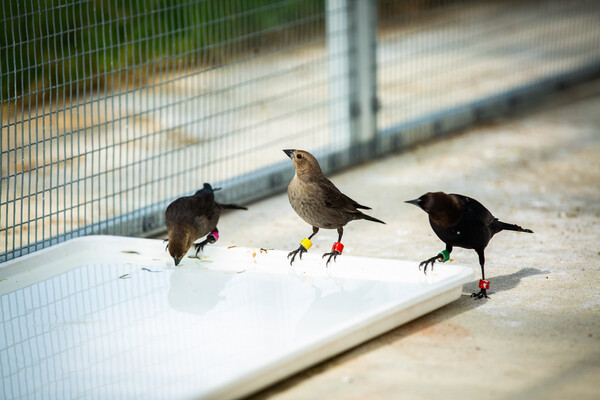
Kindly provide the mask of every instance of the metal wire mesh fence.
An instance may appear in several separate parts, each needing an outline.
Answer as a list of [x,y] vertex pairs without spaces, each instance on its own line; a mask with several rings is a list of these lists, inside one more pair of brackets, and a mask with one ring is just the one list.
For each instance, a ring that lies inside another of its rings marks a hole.
[[590,0],[562,1],[553,0],[477,2],[441,0],[388,1],[328,0],[205,0],[146,1],[96,0],[6,0],[0,6],[0,166],[0,263],[70,238],[93,233],[144,235],[162,229],[162,211],[173,198],[195,191],[205,181],[223,186],[226,199],[245,202],[269,195],[284,188],[292,172],[280,149],[296,147],[314,151],[327,172],[522,106],[554,90],[596,76],[600,68],[600,2]]

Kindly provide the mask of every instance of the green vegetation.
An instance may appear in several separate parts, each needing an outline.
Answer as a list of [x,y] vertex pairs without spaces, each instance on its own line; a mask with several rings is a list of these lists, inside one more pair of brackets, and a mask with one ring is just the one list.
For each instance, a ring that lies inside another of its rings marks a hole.
[[215,65],[245,53],[254,52],[292,34],[306,36],[301,30],[319,34],[324,30],[324,0],[204,0],[12,0],[2,0],[0,7],[0,102],[32,100],[41,96],[56,99],[78,92],[98,90],[125,82],[129,85],[141,85],[156,68],[175,66],[182,68]]

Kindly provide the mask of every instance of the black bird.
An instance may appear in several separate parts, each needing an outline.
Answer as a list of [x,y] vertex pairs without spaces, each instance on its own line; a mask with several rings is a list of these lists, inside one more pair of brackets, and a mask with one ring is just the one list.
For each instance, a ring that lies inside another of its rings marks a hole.
[[500,231],[507,230],[520,232],[533,233],[532,231],[513,224],[504,223],[493,216],[481,203],[474,199],[460,194],[447,194],[443,192],[429,192],[414,200],[406,201],[406,203],[416,205],[429,214],[429,221],[433,230],[440,239],[446,243],[446,249],[435,256],[420,263],[419,268],[424,267],[425,273],[429,264],[433,267],[435,261],[446,262],[454,246],[475,250],[479,257],[482,275],[479,285],[481,289],[479,293],[473,293],[472,297],[482,298],[487,296],[486,291],[489,287],[489,281],[485,281],[484,266],[485,261],[484,250],[493,236]]
[[[203,189],[197,191],[194,195],[182,197],[175,200],[168,206],[165,212],[165,223],[168,233],[168,250],[177,266],[193,244],[196,249],[196,255],[208,243],[215,243],[219,237],[217,225],[222,209],[238,209],[247,210],[247,208],[231,204],[220,204],[214,201],[214,192],[221,188],[212,188],[210,184],[204,182]],[[208,234],[206,239],[199,243],[193,242]]]
[[315,157],[303,150],[282,150],[292,159],[296,172],[288,187],[288,198],[292,207],[301,218],[313,227],[313,232],[309,237],[302,240],[299,248],[289,253],[287,258],[291,257],[290,266],[294,262],[295,256],[299,253],[300,259],[312,244],[310,240],[321,228],[328,229],[337,229],[338,235],[338,241],[334,243],[331,252],[323,254],[323,258],[329,256],[326,263],[327,266],[333,256],[334,262],[337,256],[341,254],[343,247],[341,243],[343,228],[349,221],[362,219],[380,223],[385,223],[358,210],[371,208],[362,205],[340,192],[338,188],[328,179],[324,175]]

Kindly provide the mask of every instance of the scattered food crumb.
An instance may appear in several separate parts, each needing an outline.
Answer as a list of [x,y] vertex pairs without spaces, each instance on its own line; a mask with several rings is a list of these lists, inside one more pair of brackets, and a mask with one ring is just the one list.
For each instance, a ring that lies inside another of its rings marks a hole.
[[121,252],[121,253],[130,254],[135,254],[140,255],[140,253],[136,251],[130,250],[124,250],[122,251]]
[[593,335],[594,334],[590,333],[589,332],[588,337],[592,337]]
[[231,245],[233,246],[228,246],[227,249],[229,249],[237,247],[236,245]]
[[239,274],[247,271],[246,270],[245,268],[244,270],[238,271],[235,273]]
[[152,270],[146,267],[142,267],[143,272],[144,271],[151,272],[162,272],[164,271],[156,270]]
[[118,278],[121,279],[129,279],[131,277],[130,274],[125,274],[123,275],[122,275]]

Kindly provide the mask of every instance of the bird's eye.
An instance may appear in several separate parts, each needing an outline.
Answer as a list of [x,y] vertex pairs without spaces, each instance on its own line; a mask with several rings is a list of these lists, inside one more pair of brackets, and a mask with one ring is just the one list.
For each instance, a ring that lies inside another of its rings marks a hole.
[[301,159],[302,157],[302,155],[300,154],[298,154],[296,155],[297,159]]

